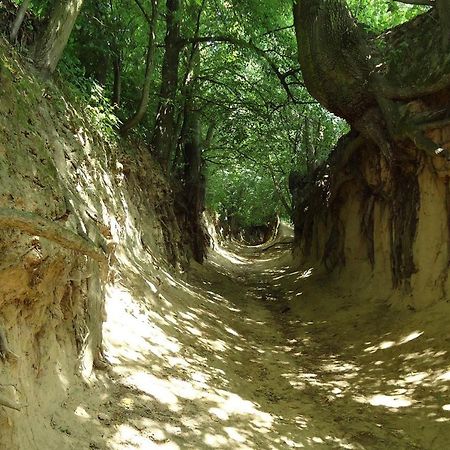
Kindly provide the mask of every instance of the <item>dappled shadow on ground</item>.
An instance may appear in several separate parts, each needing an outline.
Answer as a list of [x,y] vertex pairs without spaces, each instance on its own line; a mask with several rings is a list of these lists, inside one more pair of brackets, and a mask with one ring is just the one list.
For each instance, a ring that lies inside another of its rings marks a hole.
[[[119,394],[123,396],[115,405],[115,416],[128,418],[111,437],[113,445],[134,448],[144,448],[151,443],[171,448],[289,448],[323,444],[327,442],[339,445],[343,441],[325,426],[309,425],[308,406],[310,399],[291,398],[295,393],[286,379],[281,375],[290,364],[284,357],[286,350],[276,329],[272,329],[272,314],[260,306],[256,286],[249,286],[247,277],[242,273],[233,279],[221,263],[220,271],[211,269],[217,261],[212,261],[211,266],[205,269],[199,268],[183,280],[174,280],[168,273],[151,301],[145,289],[139,293],[146,281],[141,274],[134,276],[128,273],[128,288],[109,293],[119,309],[128,304],[128,311],[115,311],[114,316],[142,319],[142,328],[133,323],[133,333],[118,335],[109,358],[114,364],[114,372],[119,381]],[[239,262],[247,268],[253,263],[248,257],[239,257]],[[121,406],[125,398],[127,409]],[[225,253],[226,258],[237,258]]]
[[[351,439],[367,448],[403,448],[438,449],[447,448],[450,441],[450,381],[449,338],[441,333],[445,328],[450,306],[444,302],[421,312],[411,310],[391,311],[392,307],[383,299],[356,298],[329,284],[323,274],[316,274],[311,267],[291,280],[293,269],[277,275],[277,271],[272,271],[273,281],[282,281],[278,292],[279,304],[269,306],[281,324],[284,335],[292,347],[289,353],[297,357],[298,371],[296,375],[286,374],[291,384],[301,391],[307,390],[329,413]],[[287,303],[290,309],[285,308],[286,314],[278,314]]]
[[393,313],[384,302],[361,303],[327,285],[326,279],[313,268],[293,268],[288,252],[281,246],[266,250],[241,247],[217,250],[204,267],[197,266],[187,274],[175,277],[160,265],[150,271],[143,257],[119,256],[116,282],[108,287],[107,321],[105,331],[108,358],[111,363],[108,376],[101,376],[97,396],[84,405],[71,405],[79,420],[94,422],[91,449],[201,449],[206,448],[241,449],[326,448],[373,449],[444,449],[449,438],[450,400],[448,394],[450,378],[446,341],[431,332],[430,323],[412,319],[413,312]]

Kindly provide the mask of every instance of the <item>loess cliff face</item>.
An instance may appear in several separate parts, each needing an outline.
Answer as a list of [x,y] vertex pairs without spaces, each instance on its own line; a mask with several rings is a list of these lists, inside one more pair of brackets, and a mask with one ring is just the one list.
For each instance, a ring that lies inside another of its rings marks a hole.
[[102,323],[104,319],[105,285],[116,276],[115,265],[126,252],[128,260],[133,261],[138,252],[146,252],[157,268],[168,261],[173,265],[186,265],[185,248],[175,217],[173,195],[157,166],[146,151],[127,144],[118,145],[99,132],[93,132],[89,113],[73,106],[54,85],[44,84],[35,77],[31,68],[23,64],[6,44],[0,43],[0,351],[0,404],[7,408],[0,408],[0,448],[64,448],[64,434],[59,431],[51,417],[73,390],[82,389],[83,383],[90,379],[94,365],[102,369]]
[[[357,288],[382,297],[390,297],[395,302],[417,309],[450,298],[449,262],[450,172],[449,164],[443,159],[426,157],[421,151],[413,149],[398,149],[402,159],[391,165],[387,164],[374,146],[364,142],[346,161],[344,138],[333,153],[329,164],[319,169],[310,180],[305,180],[297,198],[295,213],[296,237],[296,251],[301,259],[335,272],[350,288]],[[450,138],[450,129],[440,131],[443,140]]]

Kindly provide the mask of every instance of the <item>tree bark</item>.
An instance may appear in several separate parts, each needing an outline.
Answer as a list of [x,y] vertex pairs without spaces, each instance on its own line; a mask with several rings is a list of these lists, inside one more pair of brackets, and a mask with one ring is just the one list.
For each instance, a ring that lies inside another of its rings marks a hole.
[[25,17],[25,15],[27,11],[30,4],[30,0],[24,0],[21,5],[18,12],[13,24],[11,28],[11,30],[9,38],[11,43],[16,43],[18,33]]
[[37,67],[44,75],[49,76],[56,70],[57,65],[61,58],[68,41],[74,25],[83,4],[83,0],[56,0],[48,23],[42,34],[38,40],[35,55],[35,62]]
[[156,43],[156,35],[158,16],[158,6],[159,0],[152,0],[152,12],[149,24],[149,35],[146,60],[146,65],[143,88],[142,88],[140,101],[137,109],[133,116],[124,122],[120,129],[120,133],[124,135],[139,124],[145,116],[149,102],[150,90],[154,66]]
[[298,56],[305,84],[311,95],[317,99],[326,109],[343,118],[353,125],[360,120],[364,113],[376,104],[375,96],[370,92],[368,84],[370,75],[374,68],[375,63],[369,58],[370,52],[363,32],[353,18],[342,0],[297,0],[294,4],[294,20],[298,46]]
[[[182,100],[182,104],[176,120],[176,128],[177,144],[174,156],[172,160],[171,173],[177,170],[179,164],[183,165],[182,156],[184,147],[187,141],[190,132],[189,128],[190,124],[191,111],[193,110],[194,85],[198,79],[200,64],[200,52],[198,43],[193,42],[188,56],[180,92]],[[201,16],[206,0],[202,0],[201,5],[196,4],[192,6],[191,13],[192,17],[196,16],[196,25],[194,34],[194,38],[198,37],[200,28]]]
[[202,171],[202,152],[200,134],[200,121],[199,112],[194,103],[194,92],[196,80],[199,74],[200,68],[200,51],[196,44],[192,50],[191,65],[191,72],[188,76],[185,92],[186,98],[184,112],[183,135],[182,140],[184,163],[184,169],[183,174],[184,184],[185,223],[189,236],[194,258],[197,262],[202,263],[204,259],[206,250],[207,242],[205,231],[202,224],[202,214],[204,210],[205,198],[205,181]]
[[450,48],[450,0],[436,0],[436,4],[439,16],[440,24],[441,28],[442,44],[443,50],[446,51]]
[[159,157],[164,171],[167,172],[169,168],[169,164],[176,144],[175,128],[175,102],[178,83],[178,75],[180,54],[181,50],[180,37],[180,14],[181,4],[180,0],[166,0],[166,19],[167,27],[165,41],[165,50],[162,67],[160,95],[160,100],[157,112],[155,128],[152,143],[154,150]]
[[115,55],[113,61],[113,76],[114,74],[113,86],[112,105],[118,107],[119,107],[121,102],[122,80],[122,60],[121,55]]

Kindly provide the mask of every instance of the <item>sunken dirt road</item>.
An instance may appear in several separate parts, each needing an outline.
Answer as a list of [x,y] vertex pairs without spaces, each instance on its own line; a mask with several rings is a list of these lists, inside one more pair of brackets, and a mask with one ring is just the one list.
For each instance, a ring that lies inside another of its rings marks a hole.
[[335,449],[450,449],[450,366],[447,349],[450,344],[438,329],[445,319],[439,305],[425,312],[393,311],[386,300],[349,293],[333,279],[311,267],[298,268],[293,263],[287,245],[245,247],[234,244],[227,248],[216,247],[205,266],[197,266],[179,278],[162,268],[123,256],[118,258],[116,282],[109,286],[105,329],[106,353],[111,365],[86,392],[74,392],[60,415],[54,417],[54,427],[68,434],[68,448],[114,449],[276,449],[299,448]]

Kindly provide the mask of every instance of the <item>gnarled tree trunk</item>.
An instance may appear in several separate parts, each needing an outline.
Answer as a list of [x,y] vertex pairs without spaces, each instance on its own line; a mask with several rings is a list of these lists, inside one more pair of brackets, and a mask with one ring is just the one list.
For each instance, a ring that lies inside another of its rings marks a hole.
[[447,106],[450,99],[450,60],[442,44],[447,30],[446,14],[435,9],[370,40],[349,13],[342,0],[298,0],[294,6],[294,11],[300,61],[306,86],[314,97],[326,108],[348,121],[352,129],[349,135],[342,138],[326,163],[309,175],[307,182],[297,181],[291,189],[295,196],[296,249],[303,259],[323,265],[329,270],[340,270],[342,279],[348,274],[350,284],[360,283],[366,287],[371,279],[380,295],[407,298],[413,308],[421,307],[450,295],[450,209],[449,196],[450,164],[446,158],[450,146],[450,123]]

